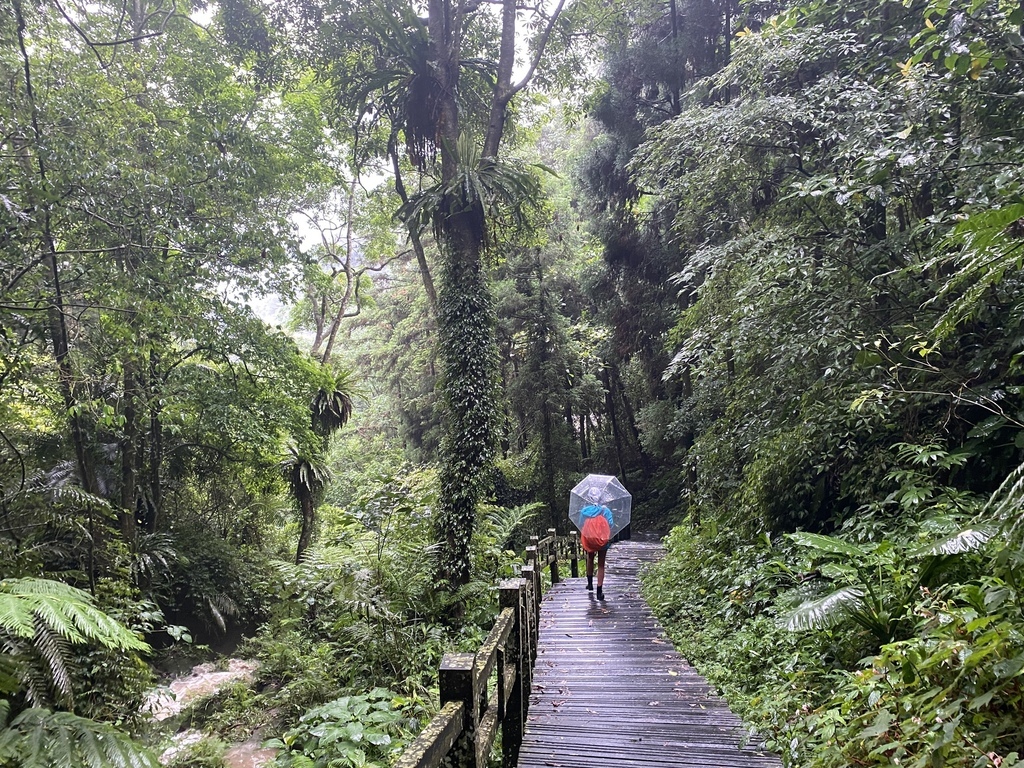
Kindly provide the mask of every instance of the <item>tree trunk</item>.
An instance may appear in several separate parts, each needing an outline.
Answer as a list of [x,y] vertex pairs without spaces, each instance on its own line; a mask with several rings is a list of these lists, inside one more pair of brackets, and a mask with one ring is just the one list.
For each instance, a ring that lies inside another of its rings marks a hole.
[[[163,454],[163,447],[160,398],[154,395],[150,397],[149,456],[149,497],[146,507],[146,523],[145,528],[148,533],[154,533],[158,528],[163,502],[161,478]],[[153,387],[157,387],[158,377],[159,357],[156,351],[151,348],[149,364],[150,368],[149,377]]]
[[[482,200],[444,200],[434,215],[441,254],[441,278],[438,293],[438,330],[442,401],[445,414],[441,452],[438,539],[440,544],[438,580],[452,591],[470,579],[469,547],[476,505],[484,488],[486,470],[493,457],[494,432],[493,423],[497,408],[492,382],[495,368],[494,325],[489,288],[483,264],[485,213]],[[431,71],[436,82],[436,143],[441,158],[441,186],[448,189],[460,171],[457,149],[461,131],[459,119],[459,80],[464,14],[476,12],[476,5],[450,0],[427,0]],[[516,85],[511,84],[515,55],[517,3],[513,0],[502,0],[499,58],[491,92],[487,124],[482,143],[482,158],[496,158],[502,141],[509,100],[530,80],[565,0],[560,0],[537,43],[529,73]]]
[[438,536],[441,547],[438,563],[440,581],[452,591],[470,580],[470,543],[475,520],[475,508],[483,490],[485,471],[493,457],[493,422],[496,409],[492,380],[494,368],[493,321],[490,293],[480,256],[481,245],[469,213],[458,213],[445,219],[439,299],[439,359],[441,367],[442,395],[445,410],[444,429],[440,453],[440,487]]
[[[482,263],[484,210],[479,199],[466,210],[461,201],[445,200],[435,218],[440,231],[441,277],[438,299],[438,327],[441,397],[444,412],[439,474],[440,489],[436,536],[441,547],[438,556],[438,581],[450,592],[470,581],[470,545],[475,519],[475,508],[483,490],[485,470],[492,460],[495,404],[492,389],[493,356],[493,325],[491,299]],[[437,135],[440,146],[442,184],[449,184],[459,173],[458,141],[460,134],[458,99],[462,25],[461,11],[448,0],[428,0],[428,23],[434,72],[438,87]]]
[[312,542],[312,537],[315,524],[315,510],[316,506],[314,495],[307,490],[298,494],[298,499],[301,513],[300,532],[296,552],[296,564],[301,564],[302,558]]
[[641,437],[633,408],[621,379],[617,366],[611,365],[609,370],[610,379],[621,398],[625,417],[636,447],[639,456],[643,465],[645,473],[650,474],[652,470],[654,463],[650,456],[645,452],[641,442]]
[[611,431],[616,453],[620,479],[625,480],[626,476],[626,472],[621,432],[619,427],[614,394],[614,389],[609,375],[607,369],[602,369],[602,377],[606,394],[606,406],[608,413]]
[[134,358],[130,357],[125,362],[123,377],[123,397],[124,403],[123,414],[125,421],[124,433],[121,440],[121,477],[119,521],[122,535],[126,542],[134,544],[137,535],[136,524],[136,499],[139,437],[137,404],[139,397],[139,382]]

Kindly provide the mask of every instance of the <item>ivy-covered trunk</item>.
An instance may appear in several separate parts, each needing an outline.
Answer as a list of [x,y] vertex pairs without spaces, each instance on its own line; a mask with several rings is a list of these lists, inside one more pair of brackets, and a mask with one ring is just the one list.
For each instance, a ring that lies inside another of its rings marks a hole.
[[482,241],[477,224],[483,217],[482,211],[469,211],[450,216],[444,219],[441,278],[438,291],[440,383],[445,416],[440,465],[440,508],[437,520],[437,538],[441,545],[438,579],[449,589],[454,589],[470,580],[470,546],[476,505],[483,491],[485,472],[493,457],[495,401],[494,384],[495,363],[493,310],[490,290],[481,257]]

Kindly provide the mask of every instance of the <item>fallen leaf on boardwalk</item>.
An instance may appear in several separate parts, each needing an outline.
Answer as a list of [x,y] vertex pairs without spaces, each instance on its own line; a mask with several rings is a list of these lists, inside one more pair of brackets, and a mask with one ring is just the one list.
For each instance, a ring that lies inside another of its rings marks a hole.
[[565,633],[566,637],[573,637],[573,635],[569,633]]
[[586,712],[593,715],[597,715],[598,714],[597,711],[593,710],[588,708],[587,710],[586,708]]
[[669,675],[676,676],[678,676],[678,672],[677,672],[673,670],[669,670]]
[[655,644],[665,644],[665,641],[660,639],[654,638],[651,642]]
[[653,701],[649,703],[649,706],[660,706],[660,702],[658,701]]
[[566,703],[567,700],[559,700],[557,701],[552,701],[552,705],[555,709],[556,708],[560,706],[565,703]]

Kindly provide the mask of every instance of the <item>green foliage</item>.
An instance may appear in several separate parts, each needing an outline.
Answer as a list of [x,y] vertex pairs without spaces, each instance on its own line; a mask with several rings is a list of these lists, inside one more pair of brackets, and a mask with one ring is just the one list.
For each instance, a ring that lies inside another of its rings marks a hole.
[[[901,445],[898,465],[889,475],[898,487],[889,497],[901,516],[894,520],[885,504],[866,506],[833,536],[799,532],[774,542],[765,534],[750,544],[735,541],[735,533],[676,529],[668,539],[669,555],[645,582],[645,591],[684,653],[721,688],[732,704],[762,732],[788,765],[837,768],[849,765],[1014,765],[1024,751],[1018,726],[1022,709],[1020,678],[1024,665],[1021,627],[1024,620],[1018,588],[1022,565],[1019,542],[1010,534],[1019,523],[1020,472],[1014,474],[983,506],[938,483],[935,474],[963,459],[938,447]],[[962,527],[967,516],[950,514],[950,501],[978,513],[970,526]],[[928,499],[903,508],[901,499]]]
[[68,705],[73,699],[72,681],[67,650],[69,644],[93,643],[108,649],[126,652],[149,650],[149,646],[135,634],[94,606],[89,594],[60,582],[42,579],[5,579],[0,582],[0,638],[5,649],[0,657],[0,692],[6,696],[22,692],[32,705],[49,704],[51,698]]
[[167,765],[171,768],[225,768],[224,755],[227,748],[226,744],[218,739],[209,737],[204,737],[198,741],[178,751]]
[[[1016,418],[1020,394],[1012,380],[1019,328],[1014,308],[1019,304],[1019,174],[1001,158],[1014,129],[1004,106],[1021,98],[1012,81],[1020,72],[1009,11],[995,3],[893,4],[868,1],[841,6],[815,2],[790,4],[779,16],[742,32],[728,62],[682,95],[677,113],[650,122],[629,162],[632,205],[622,205],[617,247],[610,240],[606,260],[642,277],[658,267],[677,289],[668,371],[677,419],[660,418],[679,435],[681,472],[701,513],[758,530],[824,529],[884,495],[887,467],[871,462],[897,442],[924,442],[939,434],[969,449],[967,471],[948,484],[960,490],[990,492],[1018,461],[1008,420],[1000,440],[982,431],[989,418]],[[623,120],[607,122],[614,135],[629,136]],[[903,502],[912,507],[914,490],[908,484]]]
[[5,768],[71,768],[75,766],[87,766],[91,768],[156,768],[159,764],[155,756],[115,728],[65,712],[58,712],[37,708],[26,709],[12,718],[10,703],[5,699],[0,701],[0,764]]
[[834,537],[803,533],[788,534],[791,540],[824,556],[815,558],[819,571],[837,588],[827,594],[804,601],[786,618],[786,628],[794,631],[835,627],[847,618],[869,633],[879,645],[903,639],[912,631],[912,608],[921,590],[934,586],[943,569],[949,566],[948,558],[975,548],[988,539],[973,528],[940,541],[916,547],[916,552],[927,553],[915,558],[914,551],[886,540],[878,543],[855,545]]
[[850,764],[931,766],[936,765],[1016,765],[1023,748],[1018,726],[1023,701],[1018,674],[1024,665],[1024,651],[1019,632],[1021,617],[1016,591],[1000,579],[986,578],[975,584],[959,584],[923,594],[914,607],[919,622],[916,637],[884,646],[865,668],[851,674],[827,702],[810,716],[806,728],[828,748],[820,765],[837,766]]
[[365,694],[342,696],[305,713],[296,727],[288,731],[279,739],[271,740],[268,745],[282,750],[275,764],[284,768],[327,768],[331,767],[352,768],[377,768],[390,764],[394,756],[400,753],[411,736],[411,729],[418,723],[404,714],[393,692],[378,687]]
[[480,242],[493,242],[494,236],[487,231],[502,226],[517,228],[527,224],[526,209],[536,204],[542,190],[534,172],[517,164],[492,157],[482,157],[480,148],[464,133],[459,138],[455,150],[458,173],[452,178],[423,190],[401,207],[396,215],[421,231],[433,225],[435,237],[441,240],[443,224],[447,218],[468,215],[482,217],[473,225],[479,228]]

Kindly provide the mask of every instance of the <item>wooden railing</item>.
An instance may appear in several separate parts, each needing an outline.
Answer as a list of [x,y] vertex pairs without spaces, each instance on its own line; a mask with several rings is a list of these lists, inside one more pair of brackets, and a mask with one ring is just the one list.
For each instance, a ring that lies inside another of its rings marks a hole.
[[500,726],[502,742],[502,763],[505,768],[516,766],[529,704],[533,666],[536,659],[543,569],[549,568],[552,585],[560,581],[559,562],[569,560],[573,577],[578,575],[578,536],[558,537],[554,529],[549,529],[545,538],[531,537],[520,578],[504,580],[499,584],[499,614],[487,638],[475,653],[450,653],[444,655],[439,671],[440,711],[407,748],[395,768],[438,768],[446,758],[453,768],[480,768],[486,766]]

